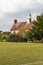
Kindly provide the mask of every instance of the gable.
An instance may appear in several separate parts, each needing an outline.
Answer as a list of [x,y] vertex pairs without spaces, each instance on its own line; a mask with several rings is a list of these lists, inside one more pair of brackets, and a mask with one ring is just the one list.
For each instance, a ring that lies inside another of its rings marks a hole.
[[10,30],[12,31],[17,30],[22,30],[20,29],[28,30],[32,29],[33,25],[34,27],[33,22],[28,23],[26,22],[18,22],[12,26]]

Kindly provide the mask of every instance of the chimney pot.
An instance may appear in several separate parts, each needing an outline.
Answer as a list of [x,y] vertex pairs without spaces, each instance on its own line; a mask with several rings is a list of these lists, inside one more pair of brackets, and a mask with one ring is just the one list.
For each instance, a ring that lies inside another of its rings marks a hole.
[[14,22],[15,25],[17,23],[17,19],[15,19]]

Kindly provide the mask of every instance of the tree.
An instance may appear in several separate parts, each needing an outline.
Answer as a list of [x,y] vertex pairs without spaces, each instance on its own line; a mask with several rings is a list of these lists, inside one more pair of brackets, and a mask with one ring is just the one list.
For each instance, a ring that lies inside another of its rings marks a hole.
[[32,31],[34,35],[34,37],[33,35],[34,39],[38,40],[42,40],[40,39],[43,38],[43,14],[39,15],[41,16],[37,16],[35,23],[34,21],[34,26],[32,30]]
[[2,32],[3,31],[0,31],[0,35]]

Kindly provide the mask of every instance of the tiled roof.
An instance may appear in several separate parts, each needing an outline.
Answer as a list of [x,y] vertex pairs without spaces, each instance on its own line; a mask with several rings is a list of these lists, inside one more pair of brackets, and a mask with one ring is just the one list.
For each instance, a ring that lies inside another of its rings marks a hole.
[[27,22],[18,22],[12,26],[10,30],[13,31],[11,30],[16,30],[23,29],[26,23]]
[[26,30],[32,29],[33,25],[34,27],[33,22],[29,22],[31,23],[26,23],[26,25],[24,27],[25,31]]
[[21,22],[19,26],[18,27],[19,31],[21,29],[24,29],[24,27],[26,24],[26,22]]
[[11,31],[16,30],[24,29],[27,30],[32,29],[33,23],[33,22],[28,23],[26,22],[18,22],[11,27]]

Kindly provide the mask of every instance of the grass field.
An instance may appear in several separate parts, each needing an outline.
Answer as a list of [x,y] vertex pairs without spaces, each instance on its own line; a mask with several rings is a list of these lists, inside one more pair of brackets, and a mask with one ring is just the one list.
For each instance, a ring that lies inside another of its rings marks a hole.
[[33,43],[34,44],[29,43],[31,44],[27,43],[13,43],[5,42],[7,43],[3,42],[5,43],[0,42],[0,65],[43,65],[43,44],[35,44]]

